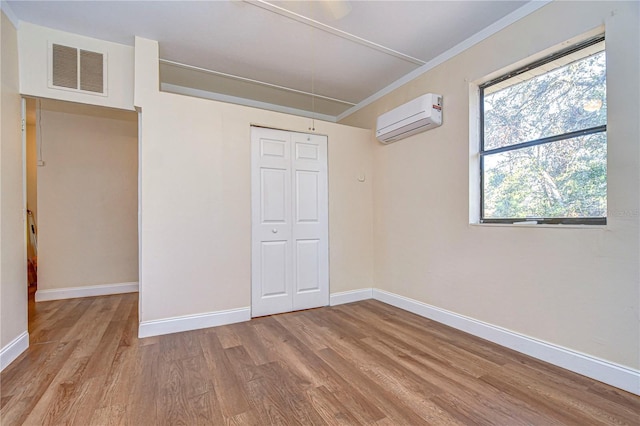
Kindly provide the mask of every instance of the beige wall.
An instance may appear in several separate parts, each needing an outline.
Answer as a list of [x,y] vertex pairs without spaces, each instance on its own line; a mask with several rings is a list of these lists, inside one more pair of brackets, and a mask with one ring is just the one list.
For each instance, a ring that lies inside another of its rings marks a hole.
[[[636,369],[640,367],[639,286],[639,231],[640,157],[638,147],[640,136],[638,121],[640,116],[638,2],[553,2],[345,119],[342,123],[374,128],[376,116],[423,93],[434,92],[444,95],[443,126],[387,146],[376,143],[374,151],[374,198],[375,286],[420,301],[517,332]],[[605,229],[584,228],[491,226],[469,225],[470,138],[469,115],[470,83],[544,50],[604,25],[606,29],[608,102],[608,224]]]
[[53,289],[133,282],[138,281],[137,204],[137,113],[58,101],[42,100],[39,128],[44,166],[38,168],[38,228],[39,232],[38,291]]
[[[240,106],[166,93],[158,92],[158,42],[137,38],[136,43],[135,105],[142,110],[140,165],[141,169],[141,320],[146,321],[250,306],[251,267],[250,128],[251,124],[304,132],[311,126],[309,119]],[[362,183],[357,180],[360,174],[372,175],[371,143],[368,131],[329,123],[315,121],[316,132],[328,135],[330,260],[330,289],[333,293],[372,286],[373,255],[372,232],[372,188],[370,178]]]
[[0,185],[1,189],[0,206],[0,349],[4,349],[11,342],[23,333],[27,332],[27,292],[25,226],[24,218],[22,141],[20,128],[21,114],[21,100],[18,89],[18,58],[16,30],[3,12],[1,13],[0,68],[1,75],[0,114]]

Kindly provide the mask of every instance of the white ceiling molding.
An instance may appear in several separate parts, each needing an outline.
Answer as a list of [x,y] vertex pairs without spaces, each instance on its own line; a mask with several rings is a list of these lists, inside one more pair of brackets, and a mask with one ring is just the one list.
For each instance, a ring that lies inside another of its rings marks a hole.
[[279,85],[273,84],[258,80],[243,77],[231,74],[224,73],[178,62],[164,59],[160,59],[159,62],[176,66],[187,69],[194,70],[206,73],[230,78],[238,80],[257,84],[282,90],[301,94],[331,101],[347,105],[355,106],[354,103],[343,100],[325,96],[305,91],[295,89]]
[[277,14],[334,35],[344,39],[389,55],[417,65],[424,65],[424,61],[389,48],[357,36],[325,24],[267,2],[264,0],[243,0],[247,3],[252,5]]
[[161,83],[160,87],[161,91],[171,93],[196,97],[251,107],[300,116],[313,119],[331,122],[336,122],[336,117],[324,114],[314,113],[310,111],[287,107],[279,105],[238,97],[197,89],[166,83]]
[[356,112],[418,77],[439,65],[473,46],[510,25],[541,8],[554,0],[536,0],[528,3],[513,12],[509,14],[448,50],[441,54],[372,95],[360,102],[356,105],[337,116],[335,121],[339,122],[350,115]]

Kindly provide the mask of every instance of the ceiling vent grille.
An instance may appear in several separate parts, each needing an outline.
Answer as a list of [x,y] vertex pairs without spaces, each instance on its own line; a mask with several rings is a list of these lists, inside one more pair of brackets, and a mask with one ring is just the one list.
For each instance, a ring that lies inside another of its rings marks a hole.
[[50,66],[51,74],[49,80],[49,87],[95,94],[106,95],[105,73],[106,67],[106,58],[105,54],[52,43],[50,49]]

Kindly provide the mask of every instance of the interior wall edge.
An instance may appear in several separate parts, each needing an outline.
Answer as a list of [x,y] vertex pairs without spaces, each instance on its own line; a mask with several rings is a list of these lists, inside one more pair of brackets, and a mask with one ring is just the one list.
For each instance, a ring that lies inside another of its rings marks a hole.
[[13,25],[16,29],[18,29],[20,25],[20,21],[11,7],[7,1],[3,0],[1,1],[0,2],[0,8],[5,15]]
[[1,44],[0,67],[0,113],[1,119],[0,160],[0,259],[0,343],[2,359],[7,360],[28,345],[28,338],[24,336],[28,331],[27,294],[27,267],[25,194],[22,182],[24,175],[24,154],[21,128],[22,118],[22,100],[19,90],[19,79],[17,30],[6,14],[4,8],[0,12],[0,40]]

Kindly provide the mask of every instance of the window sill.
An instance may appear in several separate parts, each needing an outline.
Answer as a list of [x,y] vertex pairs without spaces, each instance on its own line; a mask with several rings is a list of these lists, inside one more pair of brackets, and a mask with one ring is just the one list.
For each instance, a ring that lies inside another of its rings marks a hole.
[[596,225],[574,224],[536,224],[514,223],[470,223],[469,226],[480,227],[491,227],[522,228],[537,228],[570,229],[593,230],[605,230],[609,227],[606,225]]

